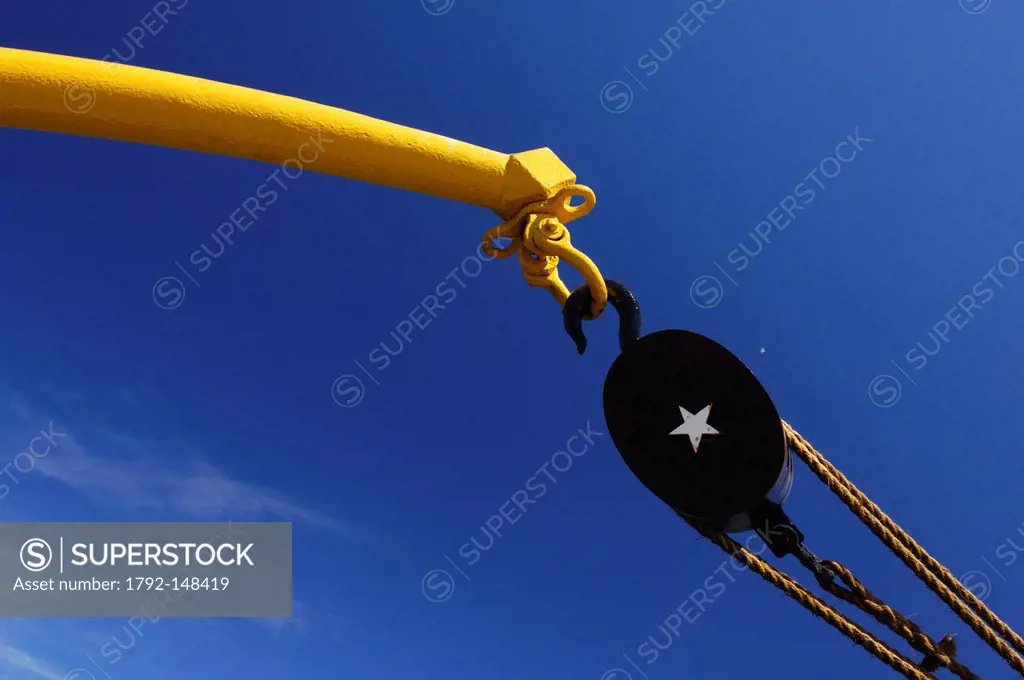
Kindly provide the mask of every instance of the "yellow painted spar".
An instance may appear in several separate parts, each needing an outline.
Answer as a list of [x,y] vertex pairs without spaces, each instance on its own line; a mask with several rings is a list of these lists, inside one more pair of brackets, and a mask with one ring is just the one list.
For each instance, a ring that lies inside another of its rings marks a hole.
[[177,74],[121,64],[0,47],[0,125],[128,141],[257,160],[279,164],[295,158],[301,145],[318,136],[332,142],[307,167],[312,171],[418,192],[489,208],[508,220],[527,204],[547,199],[575,183],[575,175],[547,148],[510,155],[356,113],[287,96]]
[[[290,97],[198,78],[116,63],[0,47],[0,126],[91,136],[251,159],[276,164],[294,162],[311,171],[422,193],[493,209],[505,222],[484,234],[483,248],[498,258],[517,254],[528,284],[548,290],[561,305],[571,294],[556,272],[559,260],[565,260],[581,271],[593,296],[592,317],[600,315],[607,301],[607,287],[594,262],[572,245],[564,224],[587,214],[596,202],[592,190],[575,183],[576,176],[550,149],[542,148],[510,155],[345,110]],[[512,245],[501,249],[492,243],[497,236],[510,238]],[[314,143],[320,151],[308,161],[302,153]]]

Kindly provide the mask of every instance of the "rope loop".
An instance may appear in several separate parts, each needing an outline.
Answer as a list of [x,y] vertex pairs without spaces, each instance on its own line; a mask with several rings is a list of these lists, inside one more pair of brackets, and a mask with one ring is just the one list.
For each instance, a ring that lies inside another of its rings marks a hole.
[[937,652],[925,656],[919,667],[928,672],[933,672],[941,667],[951,668],[951,664],[956,663],[953,660],[956,654],[957,648],[954,636],[951,634],[947,634],[936,644]]
[[941,667],[947,668],[963,680],[979,680],[977,676],[967,667],[955,660],[956,644],[952,635],[946,635],[937,643],[915,623],[899,612],[886,604],[861,584],[845,566],[833,561],[825,561],[826,566],[841,580],[844,585],[833,583],[822,583],[824,589],[839,598],[855,606],[901,637],[914,649],[925,656],[919,667],[928,672],[932,672]]

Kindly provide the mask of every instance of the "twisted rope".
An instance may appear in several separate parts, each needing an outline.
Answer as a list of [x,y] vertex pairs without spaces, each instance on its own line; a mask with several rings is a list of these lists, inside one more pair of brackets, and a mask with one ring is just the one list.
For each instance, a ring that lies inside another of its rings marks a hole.
[[961,583],[944,567],[864,494],[818,451],[788,424],[783,422],[790,445],[819,478],[847,505],[854,514],[979,636],[1015,670],[1024,677],[1024,660],[1017,652],[1024,651],[1024,640]]
[[935,680],[934,676],[919,667],[888,645],[807,590],[793,579],[775,568],[725,534],[698,521],[684,516],[685,520],[698,532],[792,598],[813,614],[823,620],[903,676],[912,680]]
[[825,561],[825,565],[834,572],[846,587],[833,582],[820,582],[823,588],[838,598],[854,605],[902,638],[924,657],[919,667],[927,671],[933,671],[941,667],[945,667],[964,680],[979,680],[978,676],[954,658],[956,653],[956,644],[952,635],[945,635],[940,642],[936,642],[917,625],[899,612],[891,608],[864,587],[845,566],[833,561]]
[[[797,555],[814,573],[820,585],[834,596],[857,607],[903,639],[924,657],[917,665],[888,645],[807,590],[793,579],[752,553],[721,531],[699,520],[682,516],[694,529],[817,616],[905,677],[915,680],[934,680],[932,673],[940,668],[947,668],[963,680],[979,680],[978,676],[955,658],[957,649],[953,635],[946,635],[937,642],[908,618],[886,604],[861,584],[845,566],[833,561],[822,561],[800,545]],[[850,510],[981,638],[1019,673],[1024,675],[1024,640],[961,583],[951,573],[865,495],[819,452],[787,423],[782,422],[789,444],[827,487],[840,497]]]

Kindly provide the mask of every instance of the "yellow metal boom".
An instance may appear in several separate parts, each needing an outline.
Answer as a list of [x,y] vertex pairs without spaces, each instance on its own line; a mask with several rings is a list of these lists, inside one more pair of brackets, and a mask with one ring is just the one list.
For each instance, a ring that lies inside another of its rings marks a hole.
[[[295,98],[198,78],[116,63],[0,47],[0,126],[99,137],[251,159],[278,164],[294,159],[298,149],[315,136],[330,140],[330,147],[303,168],[318,172],[403,189],[489,208],[507,222],[484,236],[488,249],[501,257],[518,253],[530,285],[548,288],[562,304],[569,293],[554,271],[559,257],[582,269],[595,298],[594,313],[600,314],[608,295],[594,264],[570,244],[564,223],[586,214],[594,206],[593,192],[575,183],[575,175],[550,149],[542,148],[510,155],[356,113]],[[513,246],[497,249],[488,242],[498,235],[512,238]]]
[[0,47],[0,125],[129,141],[278,163],[294,158],[297,148],[312,135],[321,134],[335,143],[309,169],[323,173],[419,192],[489,208],[508,219],[527,203],[545,199],[575,182],[575,176],[548,148],[509,155],[348,111],[290,97],[193,77],[128,65]]

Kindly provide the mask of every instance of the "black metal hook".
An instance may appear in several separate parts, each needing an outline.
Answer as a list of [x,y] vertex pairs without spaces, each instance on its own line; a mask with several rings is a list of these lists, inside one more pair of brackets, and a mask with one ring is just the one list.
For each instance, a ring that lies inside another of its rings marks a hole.
[[837,576],[821,559],[804,545],[805,536],[783,510],[781,506],[766,499],[747,512],[755,531],[766,543],[776,557],[783,557],[793,554],[801,564],[812,572],[817,580],[824,585],[832,583]]
[[[623,351],[640,337],[641,331],[642,316],[638,300],[633,292],[623,284],[606,279],[609,301],[619,314],[619,339],[620,347]],[[579,354],[583,355],[588,344],[582,328],[582,322],[592,320],[591,310],[593,302],[593,297],[588,285],[584,284],[573,291],[563,307],[563,319],[565,329],[575,343]]]

